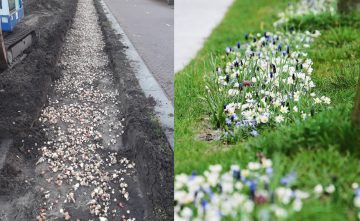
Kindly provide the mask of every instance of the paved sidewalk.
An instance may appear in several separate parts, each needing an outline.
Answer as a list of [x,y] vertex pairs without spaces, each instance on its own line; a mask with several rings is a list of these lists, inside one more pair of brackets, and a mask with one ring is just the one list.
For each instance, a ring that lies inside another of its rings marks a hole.
[[165,0],[105,0],[105,2],[125,32],[147,66],[163,89],[170,100],[173,100],[174,49],[174,11],[173,6],[169,6]]
[[175,72],[177,72],[184,68],[202,47],[205,40],[211,33],[214,27],[219,24],[233,0],[176,0],[175,3]]

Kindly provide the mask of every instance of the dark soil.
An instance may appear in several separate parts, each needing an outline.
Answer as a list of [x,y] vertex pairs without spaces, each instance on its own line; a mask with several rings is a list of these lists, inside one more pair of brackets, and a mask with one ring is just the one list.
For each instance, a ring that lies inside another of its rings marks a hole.
[[35,143],[40,144],[43,136],[37,124],[37,120],[41,109],[46,104],[47,96],[51,90],[52,82],[58,77],[59,72],[55,67],[58,57],[59,51],[63,43],[64,37],[72,22],[71,22],[75,12],[77,0],[24,0],[24,4],[26,17],[22,23],[18,25],[17,29],[28,28],[35,29],[37,36],[36,42],[29,51],[25,59],[11,68],[0,73],[0,147],[2,156],[0,158],[0,221],[21,221],[34,220],[38,212],[40,206],[38,203],[39,196],[35,194],[36,191],[32,183],[34,179],[34,162],[36,159],[36,150]]
[[131,159],[135,161],[143,191],[147,196],[148,202],[152,212],[145,220],[157,220],[162,221],[173,220],[173,180],[174,176],[173,171],[173,152],[162,130],[155,117],[153,107],[153,99],[145,97],[135,76],[134,71],[124,53],[125,46],[121,44],[119,40],[122,36],[115,34],[115,33],[106,17],[99,0],[95,0],[95,4],[99,14],[99,17],[106,44],[106,50],[110,59],[111,68],[114,74],[122,100],[121,102],[126,121],[125,130],[123,137],[123,143],[127,149]]

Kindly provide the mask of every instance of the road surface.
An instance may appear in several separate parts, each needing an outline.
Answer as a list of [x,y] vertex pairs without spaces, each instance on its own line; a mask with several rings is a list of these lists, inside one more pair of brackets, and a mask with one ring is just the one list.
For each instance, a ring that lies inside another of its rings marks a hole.
[[173,100],[173,95],[174,91],[173,86],[174,62],[174,11],[172,6],[169,6],[165,0],[105,0],[105,2],[140,55],[149,69],[163,89],[170,100]]

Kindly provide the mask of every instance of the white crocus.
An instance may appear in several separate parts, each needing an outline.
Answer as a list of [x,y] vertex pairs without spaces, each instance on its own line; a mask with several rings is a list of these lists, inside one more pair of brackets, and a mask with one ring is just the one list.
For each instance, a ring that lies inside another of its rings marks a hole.
[[284,106],[281,106],[280,108],[280,112],[284,114],[288,113],[289,112],[288,107]]
[[279,115],[275,117],[275,121],[276,123],[280,123],[284,121],[284,117],[281,115]]
[[315,186],[314,191],[316,194],[322,194],[323,192],[323,186],[320,184],[319,184]]

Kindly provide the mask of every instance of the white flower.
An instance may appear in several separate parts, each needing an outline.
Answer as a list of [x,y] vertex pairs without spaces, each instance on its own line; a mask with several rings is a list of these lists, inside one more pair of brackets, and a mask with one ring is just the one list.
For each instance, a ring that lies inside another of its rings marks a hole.
[[250,173],[249,170],[245,170],[247,169],[241,171],[241,176],[246,177],[248,177]]
[[231,171],[240,171],[240,166],[238,165],[231,165],[230,169],[231,167]]
[[252,98],[252,95],[249,91],[247,94],[246,92],[245,98],[250,99]]
[[284,117],[281,115],[279,115],[275,117],[275,121],[276,123],[280,123],[284,121]]
[[307,70],[307,72],[310,76],[313,71],[313,68],[309,67]]
[[[288,68],[288,70],[290,75],[293,76],[291,75],[295,74],[296,70],[295,67],[291,66]],[[290,78],[291,78],[291,77],[290,76]]]
[[212,185],[212,187],[217,185],[219,176],[217,173],[209,173],[205,176],[207,177],[207,182],[208,182],[211,187]]
[[261,164],[257,162],[251,162],[248,164],[248,168],[251,170],[257,170],[261,168]]
[[186,207],[182,210],[181,214],[183,218],[184,217],[186,219],[190,220],[193,214],[192,210],[190,208]]
[[[319,37],[321,34],[319,30],[315,30],[315,31],[312,35],[311,33],[309,34],[313,37]],[[332,8],[330,8],[330,11],[334,9]]]
[[243,184],[240,182],[236,182],[235,186],[234,184],[236,190],[241,190],[243,188]]
[[319,184],[315,186],[314,191],[316,194],[322,194],[323,192],[323,188],[321,184]]
[[280,111],[280,112],[284,114],[288,113],[288,108],[285,106],[281,106]]
[[276,100],[273,105],[275,106],[273,107],[279,107],[281,104],[282,103],[278,100]]
[[299,190],[295,190],[295,198],[304,199],[309,198],[310,194],[307,192],[306,192]]
[[355,207],[356,207],[360,208],[360,197],[355,197],[354,199],[354,203]]
[[269,119],[268,120],[268,116],[264,114],[263,114],[261,115],[260,116],[260,122],[263,123],[267,123]]
[[302,80],[306,79],[305,78],[305,73],[300,72],[300,73],[297,74],[297,77]]
[[293,207],[294,211],[299,212],[302,208],[302,201],[299,199],[295,199],[293,203]]
[[298,107],[296,106],[294,106],[293,109],[294,112],[298,112]]
[[287,82],[290,86],[291,85],[295,83],[294,82],[292,78],[293,77],[288,77]]
[[359,188],[359,187],[358,183],[352,183],[352,188],[355,189]]
[[219,76],[218,79],[219,83],[225,86],[227,85],[226,78],[226,76]]
[[305,113],[304,112],[301,116],[304,121],[307,117],[307,114]]
[[236,110],[234,103],[230,103],[232,104],[229,104],[226,106],[225,111],[226,112],[230,115],[233,115],[235,112],[235,108]]
[[252,80],[250,80],[254,83],[258,82],[257,81],[256,77],[252,77]]
[[274,211],[276,216],[279,218],[286,218],[288,215],[287,211],[283,208],[279,207],[276,207]]
[[216,173],[220,173],[222,169],[222,166],[218,164],[216,165],[210,165],[209,168],[210,171]]
[[291,189],[283,187],[280,187],[276,189],[276,194],[280,201],[284,204],[288,204],[290,202],[292,195],[293,194]]
[[310,87],[313,88],[315,87],[315,85],[313,81],[310,81],[309,84]]
[[193,194],[188,194],[187,192],[183,191],[175,191],[174,198],[175,200],[179,202],[179,204],[186,204],[191,203],[194,199]]
[[335,186],[332,184],[328,186],[328,188],[327,186],[325,190],[326,192],[331,194],[332,193],[335,191]]
[[322,101],[320,100],[322,99],[316,98],[314,100],[315,104],[321,104]]
[[229,89],[228,94],[230,96],[234,96],[239,94],[239,90],[235,89]]
[[268,168],[272,166],[272,161],[269,159],[263,159],[262,162],[264,168]]
[[249,213],[253,211],[254,207],[254,203],[251,201],[249,200],[245,202],[243,208],[245,212]]
[[330,98],[323,96],[322,95],[321,100],[326,104],[330,104],[331,102]]

